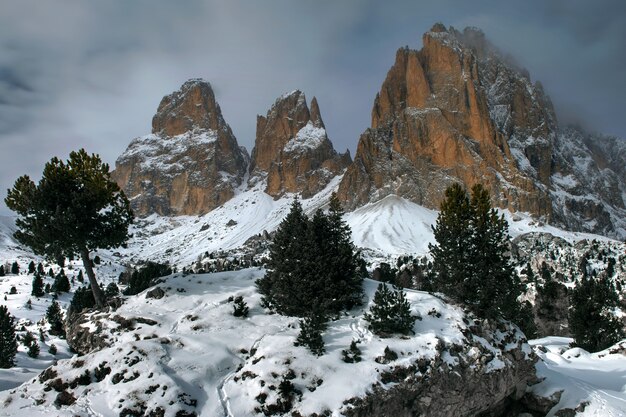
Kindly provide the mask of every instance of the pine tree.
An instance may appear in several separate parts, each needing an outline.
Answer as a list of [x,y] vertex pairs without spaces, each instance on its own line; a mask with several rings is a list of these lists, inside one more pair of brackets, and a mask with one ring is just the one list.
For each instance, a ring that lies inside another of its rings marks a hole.
[[268,262],[268,271],[264,277],[257,281],[258,290],[263,296],[263,303],[282,314],[303,317],[308,315],[314,309],[320,309],[329,314],[338,314],[342,309],[351,308],[361,303],[362,293],[362,278],[357,272],[359,258],[350,239],[351,234],[349,228],[342,219],[343,212],[337,198],[332,196],[328,216],[319,209],[310,221],[306,216],[298,200],[294,200],[289,214],[278,228],[270,248],[270,258]]
[[44,285],[42,277],[37,273],[36,273],[33,278],[32,283],[32,290],[31,295],[35,296],[36,297],[40,297],[44,296]]
[[70,316],[77,314],[86,309],[95,307],[95,301],[93,297],[93,292],[87,286],[83,286],[76,289],[70,304],[69,312]]
[[433,287],[437,290],[458,301],[462,300],[465,292],[463,285],[468,274],[468,267],[471,263],[471,233],[470,223],[472,215],[469,198],[461,185],[455,183],[445,191],[445,199],[442,203],[436,225],[432,228],[437,245],[429,244],[429,249],[433,258]]
[[28,265],[28,273],[30,274],[34,274],[35,272],[35,266],[34,261],[31,261]]
[[446,198],[442,204],[436,227],[433,228],[437,245],[429,245],[433,258],[434,288],[449,296],[454,300],[465,304],[479,316],[489,318],[500,317],[515,321],[521,313],[521,306],[518,299],[522,291],[521,283],[510,260],[508,226],[506,221],[491,205],[488,191],[479,184],[473,186],[471,200],[459,184],[455,184],[446,190]]
[[4,276],[6,275],[4,267],[4,265],[0,265],[0,277]]
[[362,360],[361,355],[361,350],[358,348],[356,340],[353,340],[350,345],[349,349],[342,350],[342,360],[347,363],[357,363]]
[[63,270],[61,270],[59,274],[55,277],[55,280],[52,286],[52,291],[56,293],[62,293],[69,292],[71,288],[69,280],[65,274]]
[[15,261],[12,263],[11,270],[11,274],[16,275],[18,275],[20,269],[18,264],[17,261]]
[[24,346],[27,348],[27,355],[32,358],[37,358],[40,352],[40,348],[32,332],[28,331],[24,336],[23,341]]
[[46,311],[46,317],[51,327],[49,333],[53,335],[64,335],[63,316],[58,302],[53,301]]
[[306,346],[314,355],[319,356],[323,355],[325,352],[325,346],[322,334],[326,329],[327,327],[326,317],[318,311],[315,311],[300,321],[300,332],[294,344],[296,346]]
[[571,293],[570,305],[569,326],[574,338],[574,344],[590,352],[596,352],[607,348],[624,338],[626,334],[620,320],[612,314],[613,308],[618,305],[619,299],[610,281],[605,274],[596,279],[584,276]]
[[374,297],[374,303],[368,312],[364,316],[365,320],[370,323],[370,330],[374,333],[381,336],[388,336],[396,333],[407,334],[412,332],[413,327],[416,317],[411,315],[410,306],[403,290],[391,290],[387,284],[380,283]]
[[238,296],[234,298],[233,312],[233,316],[238,317],[246,317],[248,316],[249,308],[245,302],[242,296]]
[[43,255],[52,260],[72,258],[76,255],[81,256],[98,307],[103,308],[105,299],[94,273],[90,254],[93,250],[114,248],[123,244],[128,238],[128,228],[134,218],[128,199],[115,182],[111,180],[109,166],[103,162],[97,154],[90,155],[82,149],[71,153],[66,163],[55,157],[45,165],[41,179],[37,185],[26,175],[18,178],[5,199],[6,206],[17,213],[15,239],[28,246],[37,254]]
[[309,291],[301,291],[299,284],[304,280],[300,277],[307,277],[312,267],[304,254],[310,252],[307,247],[307,241],[309,222],[298,199],[295,199],[287,216],[279,226],[272,241],[266,275],[256,282],[258,290],[263,296],[263,304],[275,309],[282,314],[296,316],[302,316],[309,312],[310,298]]
[[120,291],[119,292],[119,288],[114,282],[110,282],[107,286],[105,291],[105,295],[107,299],[109,299],[119,295]]
[[15,331],[15,317],[10,314],[6,306],[2,305],[0,307],[0,368],[12,368],[15,364],[15,357],[18,349]]
[[78,280],[81,284],[84,283],[84,277],[82,269],[81,271],[80,269],[77,277]]
[[38,263],[37,268],[37,270],[38,274],[42,276],[45,275],[44,267],[43,267],[42,263]]

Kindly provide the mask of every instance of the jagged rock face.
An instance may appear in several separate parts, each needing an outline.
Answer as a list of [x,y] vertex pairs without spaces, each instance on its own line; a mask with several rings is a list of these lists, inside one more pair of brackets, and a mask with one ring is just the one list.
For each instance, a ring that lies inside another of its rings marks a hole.
[[[354,161],[346,173],[339,188],[339,195],[350,209],[395,193],[431,208],[439,208],[446,188],[456,181],[468,187],[480,182],[489,189],[494,205],[514,211],[526,211],[560,224],[569,216],[584,217],[584,211],[595,214],[593,207],[571,207],[568,216],[554,200],[553,190],[554,161],[558,151],[559,132],[552,104],[539,83],[532,84],[528,75],[501,56],[478,29],[466,29],[462,32],[437,24],[423,38],[423,48],[419,51],[402,48],[397,53],[395,63],[389,71],[373,106],[371,127],[361,136]],[[601,231],[600,227],[588,231]]]
[[116,162],[116,169],[111,175],[131,200],[131,204],[137,215],[144,216],[154,213],[165,215],[192,215],[203,214],[221,205],[234,195],[234,189],[242,183],[247,167],[248,156],[244,149],[240,148],[229,126],[224,120],[209,83],[201,80],[189,80],[177,91],[163,98],[154,117],[152,134],[134,139]]
[[[458,358],[456,365],[451,365],[439,355],[431,361],[422,361],[408,367],[399,367],[381,376],[388,382],[397,382],[391,387],[375,386],[365,397],[349,400],[350,407],[344,413],[348,417],[417,416],[498,416],[507,415],[507,407],[521,400],[528,386],[538,382],[535,372],[536,356],[525,349],[523,341],[515,339],[514,333],[508,329],[501,329],[509,332],[507,341],[514,347],[499,357],[502,365],[498,368],[488,362],[493,359],[493,353],[482,344],[474,340],[472,335],[468,341],[472,347],[467,355],[462,346],[443,347],[443,352]],[[472,329],[477,335],[485,338],[491,342],[496,327],[486,321],[482,325],[476,326]]]
[[263,178],[267,178],[266,193],[278,198],[285,193],[301,193],[303,197],[310,197],[324,188],[332,178],[341,173],[351,162],[349,154],[338,155],[328,138],[316,98],[311,101],[311,109],[308,108],[304,94],[297,90],[277,99],[265,117],[258,115],[256,139],[250,164],[251,184]]

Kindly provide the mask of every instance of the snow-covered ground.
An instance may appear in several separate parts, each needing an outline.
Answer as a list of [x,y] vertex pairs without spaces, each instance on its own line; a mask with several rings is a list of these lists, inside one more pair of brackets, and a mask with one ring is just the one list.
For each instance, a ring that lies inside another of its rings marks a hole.
[[[256,400],[242,381],[234,383],[237,366],[244,364],[243,372],[264,376],[269,384],[272,372],[282,372],[279,365],[288,359],[308,376],[296,379],[294,383],[306,386],[314,376],[325,375],[324,381],[340,381],[322,385],[312,392],[306,389],[302,410],[308,412],[341,406],[340,399],[349,394],[360,395],[373,382],[368,377],[375,369],[345,364],[337,359],[353,338],[361,339],[363,354],[371,359],[380,355],[389,340],[381,341],[367,332],[358,312],[332,323],[327,336],[328,354],[321,359],[293,359],[308,356],[303,349],[292,346],[297,330],[297,319],[264,315],[252,282],[264,273],[255,269],[239,272],[170,278],[167,303],[158,303],[143,296],[129,298],[120,311],[121,315],[152,317],[159,326],[144,326],[119,337],[123,343],[145,353],[151,359],[140,361],[137,393],[130,394],[109,382],[94,387],[70,409],[81,415],[110,415],[107,410],[116,409],[120,401],[158,384],[172,387],[171,393],[163,393],[163,398],[173,401],[178,388],[198,401],[202,415],[223,415],[226,408],[231,415],[243,415]],[[276,200],[262,192],[263,183],[253,188],[241,191],[225,205],[205,215],[170,218],[155,216],[138,220],[132,229],[133,237],[127,247],[100,253],[103,263],[97,267],[98,278],[105,283],[116,281],[124,263],[142,260],[167,261],[180,267],[193,263],[202,253],[238,248],[252,236],[274,230],[289,210],[293,195]],[[589,401],[582,415],[597,416],[626,416],[626,356],[622,353],[588,353],[567,348],[568,340],[552,338],[531,343],[542,360],[537,366],[540,377],[547,378],[532,389],[547,395],[564,388],[559,406],[575,408],[580,402]],[[395,196],[362,207],[346,215],[356,245],[391,256],[403,254],[424,255],[433,239],[432,229],[438,213]],[[31,275],[24,274],[28,261],[43,261],[17,245],[11,236],[14,227],[12,218],[0,217],[0,263],[18,261],[22,275],[0,277],[0,292],[10,310],[27,329],[37,333],[38,323],[51,301],[50,295],[37,299],[30,296]],[[415,331],[421,336],[398,342],[397,351],[419,350],[427,354],[436,337],[452,342],[461,335],[450,326],[460,320],[459,312],[425,293],[409,292],[414,310],[424,317],[431,308],[446,312],[441,319],[418,322]],[[0,390],[6,390],[32,378],[56,360],[71,357],[64,340],[49,336],[41,345],[41,356],[37,359],[28,358],[22,345],[17,357],[18,367],[0,371]],[[609,240],[600,236],[563,231],[540,223],[524,213],[503,212],[509,223],[512,237],[533,231],[550,233],[571,242],[587,239]],[[23,398],[4,392],[1,399],[12,398],[0,415],[60,414],[60,410],[32,405],[35,398],[48,395],[36,384]],[[335,178],[323,192],[301,203],[308,214],[326,205],[340,178]],[[242,295],[251,307],[251,317],[245,321],[226,314],[233,308],[226,300],[231,295]],[[94,366],[116,355],[106,349],[92,355],[89,360]],[[253,347],[264,358],[253,365],[250,352]],[[74,261],[66,272],[71,278],[82,265]],[[120,360],[111,364],[113,374],[127,364]],[[55,357],[47,352],[53,342],[59,350]],[[60,296],[61,305],[66,306],[72,294]],[[8,294],[11,286],[17,287],[17,295]],[[273,371],[264,368],[269,360],[273,362]],[[58,366],[70,368],[69,362],[60,361]],[[368,281],[368,295],[372,293],[374,284]],[[28,298],[32,303],[32,311],[25,307]],[[351,385],[350,394],[345,391],[344,385]]]
[[[536,366],[538,375],[543,381],[531,389],[545,398],[554,395],[561,397],[555,409],[568,408],[575,409],[581,404],[587,403],[578,415],[584,416],[613,417],[626,416],[626,341],[600,352],[590,354],[581,348],[569,348],[573,339],[560,337],[549,337],[529,341],[541,360]],[[552,416],[554,411],[547,415]]]

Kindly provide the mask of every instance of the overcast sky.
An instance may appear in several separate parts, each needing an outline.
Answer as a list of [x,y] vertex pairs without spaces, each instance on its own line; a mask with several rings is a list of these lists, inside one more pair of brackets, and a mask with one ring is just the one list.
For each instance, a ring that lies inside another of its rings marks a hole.
[[55,155],[65,159],[71,151],[82,147],[99,154],[112,166],[131,139],[150,132],[151,120],[161,98],[178,88],[186,79],[200,77],[211,82],[225,117],[241,144],[252,150],[257,114],[265,114],[278,95],[296,89],[304,91],[308,99],[317,96],[329,136],[339,151],[349,148],[353,156],[360,133],[369,126],[372,102],[399,47],[422,48],[421,36],[437,21],[461,29],[467,26],[479,26],[496,46],[507,52],[529,70],[533,80],[540,80],[555,103],[560,122],[579,121],[593,130],[626,138],[626,0],[453,1],[337,0],[264,0],[182,1],[132,0],[82,1],[0,0],[0,193],[2,197],[18,176],[26,173],[38,180],[44,163]]

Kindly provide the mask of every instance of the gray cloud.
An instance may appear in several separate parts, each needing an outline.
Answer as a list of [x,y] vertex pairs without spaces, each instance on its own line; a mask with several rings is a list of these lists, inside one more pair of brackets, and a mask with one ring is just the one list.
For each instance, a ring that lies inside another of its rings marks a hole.
[[152,0],[89,2],[74,0],[58,2],[21,1],[4,3],[0,23],[0,190],[5,190],[22,173],[37,177],[44,163],[53,156],[65,157],[79,146],[100,154],[111,165],[132,138],[149,132],[152,116],[162,96],[178,88],[187,78],[201,77],[211,81],[223,111],[240,143],[252,149],[257,114],[264,114],[278,95],[297,88],[318,99],[331,138],[338,149],[355,149],[360,133],[369,125],[371,105],[399,46],[421,48],[421,35],[437,21],[460,28],[469,25],[481,27],[494,44],[511,54],[541,82],[556,104],[561,121],[584,121],[592,129],[626,137],[626,123],[623,112],[626,83],[623,71],[626,61],[626,7],[621,0],[565,0],[520,2],[444,0],[440,1],[310,0],[295,2],[288,0],[248,1],[244,0],[171,2]]

